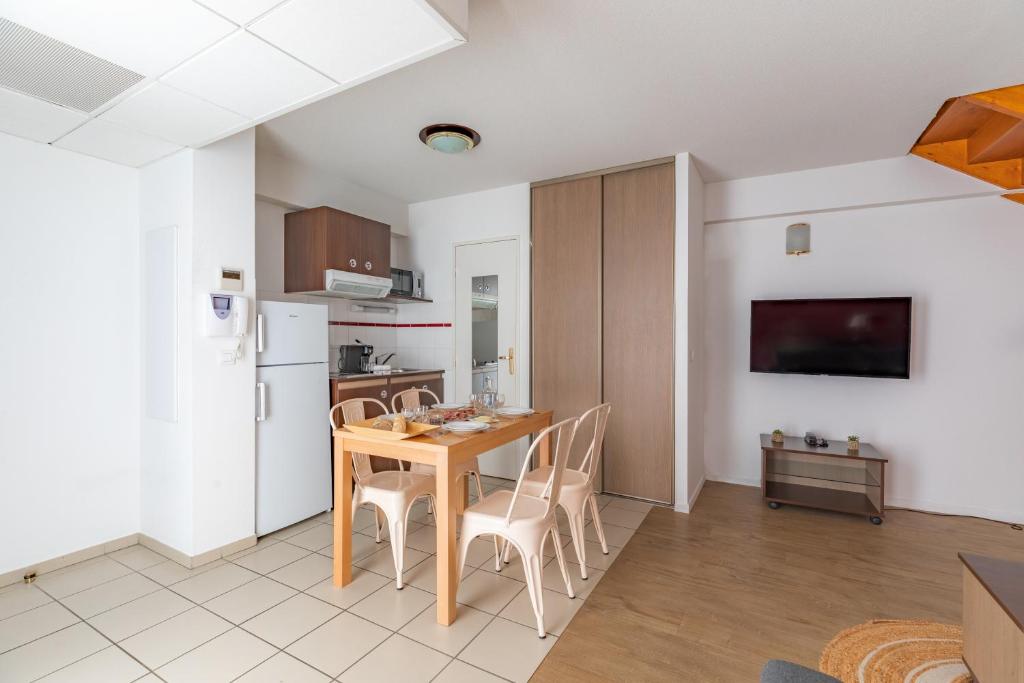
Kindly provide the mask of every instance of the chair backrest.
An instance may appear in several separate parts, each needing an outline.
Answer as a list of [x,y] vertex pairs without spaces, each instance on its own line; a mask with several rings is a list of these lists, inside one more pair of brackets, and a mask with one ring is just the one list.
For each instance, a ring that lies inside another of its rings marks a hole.
[[412,388],[395,393],[392,399],[392,412],[398,413],[407,408],[411,409],[420,407],[422,404],[420,394],[427,394],[433,401],[427,405],[435,405],[441,402],[437,395],[429,389],[419,388]]
[[588,449],[580,465],[579,470],[585,473],[589,483],[593,483],[599,470],[599,466],[607,422],[611,409],[611,403],[604,403],[588,410],[579,417],[579,426],[581,430],[588,420],[593,420],[593,433]]
[[[330,409],[329,416],[330,423],[333,429],[338,429],[340,425],[336,421],[335,415],[337,410],[341,410],[344,423],[360,421],[366,419],[365,403],[372,403],[378,405],[384,413],[388,412],[387,406],[379,400],[371,398],[353,398],[336,404]],[[357,482],[372,474],[369,455],[353,452],[352,456],[354,475]]]
[[520,493],[523,481],[532,463],[533,454],[546,438],[551,439],[552,469],[541,497],[547,500],[545,515],[552,514],[559,499],[562,477],[566,468],[574,436],[579,422],[579,418],[569,418],[546,428],[540,432],[529,448],[514,491],[506,516],[506,526],[510,523],[512,514],[518,497],[525,494]]

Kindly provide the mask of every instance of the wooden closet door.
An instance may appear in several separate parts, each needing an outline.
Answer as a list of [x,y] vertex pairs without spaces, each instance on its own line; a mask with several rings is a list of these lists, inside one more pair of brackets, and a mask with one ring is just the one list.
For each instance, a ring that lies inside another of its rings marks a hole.
[[[532,297],[532,406],[554,410],[554,421],[576,416],[601,402],[601,297],[602,179],[598,176],[532,188]],[[569,466],[579,465],[590,437],[582,432],[574,444]]]
[[674,491],[673,325],[674,277],[674,164],[667,164],[605,175],[603,189],[603,396],[612,406],[606,433],[604,460],[604,487],[605,491],[672,504]]

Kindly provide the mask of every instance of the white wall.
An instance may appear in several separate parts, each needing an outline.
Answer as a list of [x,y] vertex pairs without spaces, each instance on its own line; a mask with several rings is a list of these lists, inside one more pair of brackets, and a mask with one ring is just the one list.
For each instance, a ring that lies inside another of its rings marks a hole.
[[139,350],[137,285],[139,261],[138,214],[138,171],[0,133],[0,203],[2,207],[0,262],[0,306],[5,320],[0,337],[0,375],[3,379],[0,414],[0,573],[135,533],[139,525]]
[[[1019,302],[1024,280],[1019,254],[1024,253],[1024,215],[1020,206],[994,196],[948,199],[993,192],[992,187],[917,160],[887,160],[785,176],[708,185],[709,214],[723,221],[706,227],[706,386],[705,459],[708,478],[756,485],[761,475],[757,434],[779,427],[790,433],[817,432],[836,439],[856,432],[890,458],[886,504],[1018,521],[1024,518],[1024,462],[1014,445],[1021,414],[1020,384],[1024,374],[1024,315]],[[877,296],[910,295],[915,299],[911,380],[768,375],[748,372],[749,301],[759,298]],[[811,224],[811,254],[799,258],[784,255],[785,225],[803,219]],[[834,210],[823,209],[819,193],[812,191],[840,175],[847,179]],[[816,212],[801,216],[794,213],[802,200]],[[785,210],[794,218],[763,217]],[[886,176],[886,187],[875,181]]]

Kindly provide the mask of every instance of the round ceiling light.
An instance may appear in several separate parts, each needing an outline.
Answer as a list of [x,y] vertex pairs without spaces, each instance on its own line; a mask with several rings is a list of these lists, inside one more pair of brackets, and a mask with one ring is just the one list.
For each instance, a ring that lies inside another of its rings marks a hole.
[[453,154],[468,151],[479,145],[482,137],[475,131],[465,126],[457,124],[432,124],[422,129],[419,134],[420,140],[430,148],[443,153]]

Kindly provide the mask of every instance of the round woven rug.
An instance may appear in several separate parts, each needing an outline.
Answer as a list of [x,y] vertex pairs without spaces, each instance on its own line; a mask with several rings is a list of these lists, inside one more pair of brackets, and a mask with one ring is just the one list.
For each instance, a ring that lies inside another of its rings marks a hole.
[[822,653],[819,665],[821,671],[846,683],[969,683],[973,680],[962,660],[963,640],[961,627],[933,622],[906,620],[874,620],[842,631],[827,644]]

